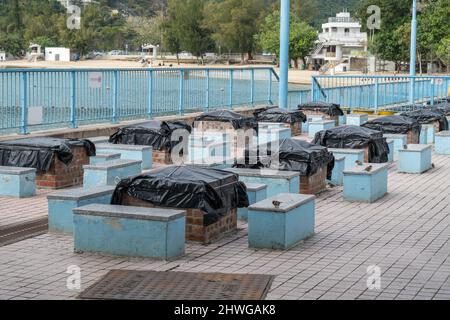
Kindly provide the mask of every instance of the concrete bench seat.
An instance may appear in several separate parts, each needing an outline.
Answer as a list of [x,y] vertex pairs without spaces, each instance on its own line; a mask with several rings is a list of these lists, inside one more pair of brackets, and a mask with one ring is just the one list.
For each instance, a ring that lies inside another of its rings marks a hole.
[[354,167],[357,161],[364,162],[365,156],[365,150],[363,149],[346,149],[332,148],[328,148],[328,151],[333,153],[336,159],[337,158],[345,158],[345,169],[348,169]]
[[261,128],[259,129],[258,138],[258,144],[266,144],[270,142],[277,141],[285,139],[290,139],[292,136],[292,132],[290,128],[271,128],[269,129],[265,128]]
[[335,165],[333,169],[332,176],[330,182],[334,185],[338,186],[342,186],[343,184],[343,173],[345,169],[345,157],[335,157]]
[[306,135],[309,131],[309,125],[311,122],[326,121],[325,116],[319,115],[308,115],[307,118],[307,122],[302,124],[302,133],[306,133]]
[[163,209],[92,204],[74,209],[74,248],[76,253],[91,252],[131,257],[141,257],[167,260],[184,255],[185,249],[185,230],[186,212],[183,210]]
[[435,139],[436,129],[434,124],[423,124],[421,128],[420,139],[419,138],[420,144],[433,144],[435,143]]
[[349,114],[351,115],[347,115],[346,124],[349,125],[361,126],[369,121],[369,115],[367,114]]
[[404,146],[408,144],[408,136],[405,134],[384,134],[383,137],[390,140],[394,140],[394,155],[397,156],[399,151],[400,150],[404,149]]
[[[279,194],[275,196],[254,204],[248,208],[248,239],[250,248],[259,248],[283,250],[289,249],[297,244],[301,241],[313,236],[315,231],[315,196],[311,195],[289,194]],[[275,207],[274,201],[278,201],[281,206]]]
[[126,160],[122,159],[103,163],[96,165],[90,165],[84,166],[84,188],[90,188],[98,186],[114,186],[122,179],[133,176],[139,175],[141,172],[141,161],[133,160]]
[[224,170],[226,170],[234,173],[239,175],[239,180],[245,183],[252,183],[263,184],[267,185],[267,197],[271,197],[276,195],[280,193],[291,193],[298,194],[300,191],[300,172],[282,171],[270,170],[266,169],[262,170],[256,169],[248,169],[228,168]]
[[387,139],[386,141],[388,145],[389,149],[388,159],[388,163],[393,163],[395,160],[395,141],[391,139]]
[[152,168],[152,156],[153,148],[150,146],[128,145],[111,144],[97,144],[96,147],[98,153],[121,153],[121,159],[135,160],[141,161],[142,166],[142,170],[147,170]]
[[[249,200],[249,204],[252,205],[258,202],[265,200],[267,197],[267,185],[263,184],[247,183],[249,184],[246,184],[247,189],[247,193]],[[238,219],[240,220],[247,221],[248,219],[248,208],[241,208],[239,209],[238,210]]]
[[402,173],[419,174],[426,172],[432,168],[432,145],[409,144],[406,149],[399,151],[399,156],[398,171]]
[[111,186],[105,186],[101,187],[97,187],[89,189],[79,188],[75,189],[71,189],[53,193],[47,196],[48,202],[48,208],[49,230],[51,232],[58,232],[70,234],[73,234],[73,209],[91,204],[110,204],[115,187]]
[[90,165],[95,165],[106,162],[111,161],[118,160],[121,158],[121,154],[119,153],[105,153],[103,154],[96,154],[96,156],[92,157],[90,157]]
[[21,198],[32,197],[36,195],[36,169],[32,168],[8,167],[4,166],[0,166],[0,196],[8,196],[17,198]]
[[450,155],[450,131],[442,131],[438,133],[437,133],[435,137],[435,149],[437,154],[442,155]]
[[[388,190],[388,164],[373,164],[365,163],[365,164],[344,170],[344,199],[353,202],[363,202],[372,203],[385,196]],[[371,171],[365,171],[369,166],[371,167]]]
[[323,121],[318,121],[310,122],[308,125],[309,138],[313,139],[318,132],[326,130],[332,129],[336,126],[335,121],[331,120],[327,120]]

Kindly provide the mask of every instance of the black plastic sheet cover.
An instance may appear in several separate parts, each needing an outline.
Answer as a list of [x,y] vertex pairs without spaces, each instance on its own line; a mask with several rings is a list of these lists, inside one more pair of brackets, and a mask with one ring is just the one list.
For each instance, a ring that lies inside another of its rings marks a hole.
[[389,148],[385,138],[383,138],[383,133],[379,131],[357,126],[341,126],[333,129],[321,131],[317,133],[312,143],[317,144],[331,148],[338,148],[361,149],[369,146],[369,163],[384,163],[388,162]]
[[303,112],[299,110],[288,110],[280,108],[272,108],[258,113],[255,115],[257,122],[268,122],[287,123],[292,124],[300,122],[307,122],[307,117]]
[[[300,172],[300,176],[310,176],[316,173],[325,165],[327,165],[327,178],[331,179],[332,173],[335,163],[335,156],[325,147],[294,139],[285,139],[280,141],[279,146],[269,143],[265,146],[264,154],[260,154],[260,149],[250,151],[246,149],[244,163],[235,163],[234,167],[239,168],[259,169],[264,168],[276,169],[283,171],[293,171]],[[274,163],[271,162],[271,156],[274,152],[279,154],[278,166],[274,168]],[[256,154],[256,160],[253,158]],[[262,157],[268,157],[265,159]]]
[[255,110],[253,114],[255,118],[261,113],[268,111],[266,110],[275,109],[279,107],[277,106],[265,106],[267,107],[260,108],[256,110]]
[[187,130],[190,134],[193,128],[184,121],[150,121],[143,123],[124,127],[120,129],[110,137],[109,142],[115,144],[140,145],[152,146],[154,150],[159,150],[161,151],[166,150],[170,152],[175,146],[182,141],[172,141],[172,133],[176,130],[180,129]]
[[430,106],[430,110],[438,111],[443,113],[446,116],[450,116],[450,102],[443,102]]
[[415,119],[407,117],[394,115],[390,116],[382,117],[369,121],[363,125],[363,127],[378,131],[385,133],[396,134],[406,134],[410,131],[420,134],[421,129],[421,125]]
[[343,116],[344,114],[343,110],[339,107],[341,106],[337,104],[320,101],[316,101],[314,102],[310,102],[298,105],[298,110],[303,110],[320,111],[330,116]]
[[449,129],[448,122],[445,115],[440,111],[434,110],[423,109],[421,110],[417,110],[409,112],[402,113],[401,115],[404,116],[414,119],[420,123],[421,124],[429,124],[435,121],[439,122],[440,127],[439,131],[446,131]]
[[235,130],[242,129],[253,129],[257,130],[258,126],[256,120],[252,117],[246,117],[238,113],[228,110],[216,110],[218,111],[207,112],[195,118],[195,122],[204,121],[230,122]]
[[230,209],[248,207],[249,203],[245,184],[239,181],[238,175],[230,172],[215,169],[190,166],[171,166],[163,169],[135,177],[122,180],[117,186],[112,199],[112,204],[121,206],[124,194],[148,202],[156,206],[163,207],[186,209],[199,209],[203,211],[207,214],[206,220],[210,225],[227,213]]
[[16,167],[35,168],[39,173],[48,171],[53,163],[55,155],[62,162],[67,165],[70,164],[73,158],[71,147],[83,147],[86,149],[88,156],[96,156],[96,151],[95,146],[90,140],[66,139],[48,137],[36,137],[34,138],[27,138],[8,141],[0,142],[0,166],[9,166]]

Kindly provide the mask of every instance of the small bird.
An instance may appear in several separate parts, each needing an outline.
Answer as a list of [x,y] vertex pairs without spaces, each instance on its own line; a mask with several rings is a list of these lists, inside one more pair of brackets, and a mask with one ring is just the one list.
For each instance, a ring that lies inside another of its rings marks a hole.
[[436,167],[434,163],[432,163],[432,168],[435,169]]
[[364,169],[364,170],[368,172],[371,172],[373,168],[373,166],[369,166]]
[[404,150],[408,150],[408,145],[404,145]]
[[281,206],[281,202],[275,200],[272,202],[275,208],[279,208]]
[[355,165],[362,166],[363,164],[364,163],[358,160],[355,162],[357,164]]

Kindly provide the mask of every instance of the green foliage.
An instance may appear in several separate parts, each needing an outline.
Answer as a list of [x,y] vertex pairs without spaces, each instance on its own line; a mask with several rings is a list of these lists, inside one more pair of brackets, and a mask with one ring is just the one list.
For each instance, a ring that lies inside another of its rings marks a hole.
[[[301,22],[295,15],[291,15],[290,38],[289,57],[293,60],[304,59],[314,48],[318,36],[316,30],[304,22]],[[280,37],[280,13],[278,10],[267,16],[261,27],[261,32],[256,37],[256,39],[261,48],[267,52],[274,53],[279,57]]]
[[437,47],[436,53],[438,58],[439,58],[447,67],[448,70],[450,66],[450,37],[446,36],[448,37],[446,37],[442,39]]
[[226,0],[219,2],[209,2],[205,8],[205,17],[203,25],[212,32],[211,38],[215,41],[216,45],[221,47],[222,50],[252,54],[254,43],[253,39],[258,30],[258,23],[264,8],[261,0]]

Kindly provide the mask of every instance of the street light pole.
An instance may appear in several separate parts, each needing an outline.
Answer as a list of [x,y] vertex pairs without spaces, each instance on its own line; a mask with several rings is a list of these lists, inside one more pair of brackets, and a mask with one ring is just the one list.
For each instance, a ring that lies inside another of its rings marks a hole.
[[416,65],[417,31],[417,0],[413,0],[412,13],[411,32],[411,36],[410,59],[410,103],[413,104],[415,103],[415,81],[414,77],[416,76]]
[[280,68],[279,101],[279,107],[287,109],[288,107],[288,82],[289,60],[289,48],[290,26],[290,0],[281,0],[280,27]]

